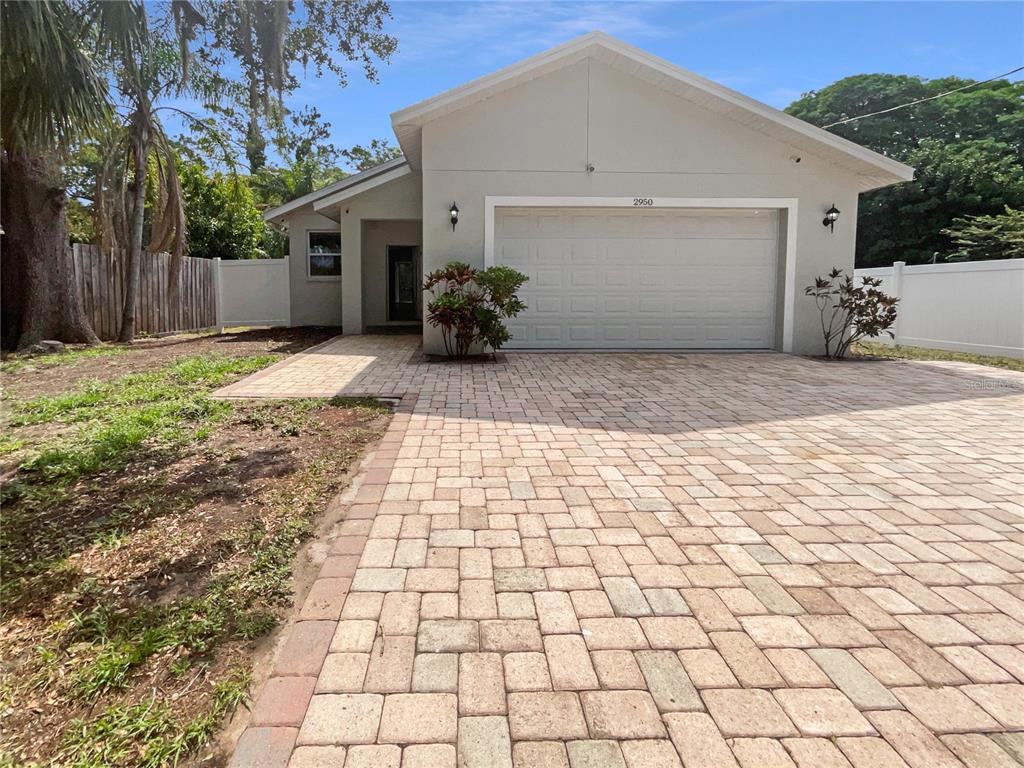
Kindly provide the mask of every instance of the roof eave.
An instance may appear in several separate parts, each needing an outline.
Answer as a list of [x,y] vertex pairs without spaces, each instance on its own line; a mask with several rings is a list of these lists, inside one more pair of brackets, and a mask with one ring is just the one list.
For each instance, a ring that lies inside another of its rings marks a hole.
[[313,207],[314,211],[319,212],[332,207],[375,188],[404,177],[413,172],[407,162],[375,176],[360,183],[335,192],[314,202]]
[[[531,79],[564,60],[581,55],[594,48],[622,56],[639,65],[648,67],[689,87],[703,91],[723,101],[793,132],[795,140],[802,139],[850,157],[865,169],[857,174],[865,178],[862,187],[875,188],[913,179],[914,169],[908,166],[716,83],[600,32],[592,32],[495,72],[392,113],[391,117],[393,130],[412,167],[417,168],[420,162],[422,125],[442,115],[473,103],[474,98],[484,98],[519,80]],[[876,184],[874,180],[880,177],[892,179],[886,183]]]
[[398,157],[374,167],[353,175],[344,178],[319,190],[312,192],[264,212],[263,219],[268,222],[280,219],[307,205],[313,204],[313,210],[317,210],[316,202],[324,198],[352,188],[360,188],[360,190],[378,177],[409,164],[404,157]]

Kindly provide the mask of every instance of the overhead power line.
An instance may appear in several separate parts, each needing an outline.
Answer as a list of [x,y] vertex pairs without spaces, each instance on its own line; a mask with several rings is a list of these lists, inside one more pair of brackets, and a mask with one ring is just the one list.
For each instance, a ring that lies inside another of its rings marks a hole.
[[822,126],[825,129],[863,119],[888,113],[933,100],[961,91],[1000,79],[1024,70],[1024,66],[1021,66],[1000,75],[995,76],[983,81],[974,82],[964,86],[907,103],[882,110],[841,120]]

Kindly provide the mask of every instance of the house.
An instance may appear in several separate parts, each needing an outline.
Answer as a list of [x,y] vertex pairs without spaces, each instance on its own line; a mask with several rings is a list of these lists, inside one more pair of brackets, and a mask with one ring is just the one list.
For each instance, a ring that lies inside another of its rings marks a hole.
[[[821,343],[818,310],[802,289],[834,266],[853,270],[858,194],[911,179],[914,169],[843,139],[596,31],[392,114],[392,126],[404,156],[266,212],[266,219],[288,227],[291,325],[341,324],[346,335],[398,326],[421,327],[423,312],[422,275],[454,259],[477,265],[509,264],[530,276],[521,294],[529,309],[508,325],[514,336],[509,348],[564,349],[773,349],[797,353],[818,353]],[[439,331],[427,325],[423,332],[426,352],[441,351]],[[840,212],[833,222],[825,215],[831,208]]]

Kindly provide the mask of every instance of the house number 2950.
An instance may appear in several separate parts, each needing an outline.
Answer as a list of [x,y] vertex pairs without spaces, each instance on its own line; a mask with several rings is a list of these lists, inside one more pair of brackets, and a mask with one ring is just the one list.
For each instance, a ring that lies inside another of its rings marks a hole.
[[633,206],[638,207],[652,207],[654,204],[654,200],[651,198],[633,198]]

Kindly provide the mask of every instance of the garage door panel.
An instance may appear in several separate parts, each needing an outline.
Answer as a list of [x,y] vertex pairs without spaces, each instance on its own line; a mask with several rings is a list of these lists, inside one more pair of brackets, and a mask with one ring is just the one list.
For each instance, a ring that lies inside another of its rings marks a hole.
[[661,342],[665,341],[666,328],[661,325],[638,325],[638,340],[642,342]]
[[569,306],[570,312],[574,315],[590,315],[596,313],[598,308],[598,304],[597,297],[592,295],[585,295],[581,296],[573,296],[569,297]]
[[683,347],[696,346],[697,342],[701,340],[698,335],[700,330],[696,324],[690,324],[684,322],[675,324],[671,328],[671,338],[677,345]]
[[644,314],[665,315],[669,312],[670,304],[666,296],[646,296],[639,299],[637,309],[639,313]]
[[597,283],[597,274],[592,270],[583,271],[574,268],[569,273],[569,285],[574,288],[584,289],[589,288],[593,288]]
[[634,328],[629,325],[606,324],[603,329],[603,334],[605,341],[614,344],[630,341],[634,335]]
[[559,296],[540,296],[535,299],[534,307],[535,311],[539,313],[560,315],[564,312],[563,305],[563,297]]
[[608,314],[615,314],[630,313],[633,308],[634,298],[629,296],[603,296],[604,312]]
[[757,345],[760,342],[767,342],[764,327],[758,324],[744,325],[740,324],[737,329],[741,340],[749,342],[753,345]]
[[659,210],[581,209],[497,209],[495,227],[495,260],[521,270],[531,278],[520,293],[529,308],[509,326],[514,338],[509,347],[649,348],[670,347],[771,347],[774,336],[778,217],[775,211],[669,209]]
[[705,337],[707,341],[723,344],[731,342],[736,335],[732,325],[727,323],[721,324],[710,322],[705,325]]
[[560,213],[542,213],[537,216],[535,225],[532,229],[536,234],[546,236],[563,236],[570,233],[569,232],[565,215]]
[[634,273],[629,270],[605,268],[602,274],[604,278],[603,283],[605,287],[613,289],[622,289],[630,287]]
[[535,283],[538,288],[547,288],[562,289],[564,272],[547,268],[535,270]]
[[527,212],[516,212],[505,210],[502,214],[496,228],[496,236],[503,238],[512,238],[529,236],[535,234],[534,228],[536,224],[535,216]]
[[648,268],[638,270],[639,276],[639,285],[646,287],[653,287],[664,286],[668,277],[668,270],[660,268],[659,269]]
[[546,324],[538,323],[533,326],[535,337],[538,342],[556,342],[562,340],[562,328],[561,324]]
[[520,339],[527,339],[530,335],[530,330],[528,326],[522,323],[513,321],[506,324],[509,331],[513,338]]

